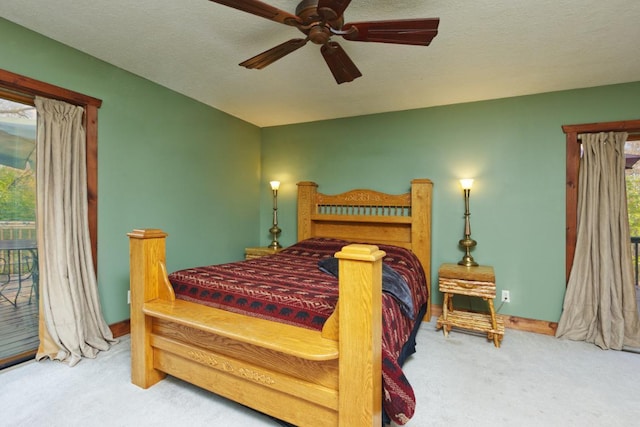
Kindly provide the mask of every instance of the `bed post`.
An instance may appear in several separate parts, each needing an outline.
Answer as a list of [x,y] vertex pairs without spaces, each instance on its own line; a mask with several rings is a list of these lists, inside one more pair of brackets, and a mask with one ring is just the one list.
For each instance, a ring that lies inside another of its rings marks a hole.
[[316,197],[318,184],[312,182],[306,181],[297,183],[298,189],[297,207],[298,217],[298,221],[297,240],[300,241],[312,237],[312,225],[311,216],[314,212],[315,208],[315,203],[313,203]]
[[162,282],[161,273],[166,262],[165,245],[166,233],[157,229],[141,229],[128,233],[130,240],[130,283],[131,299],[130,303],[131,333],[131,377],[132,383],[143,388],[148,388],[164,378],[165,374],[153,368],[153,350],[150,343],[151,329],[151,318],[145,316],[142,310],[145,302],[158,298],[161,291],[159,287]]
[[433,184],[431,180],[427,179],[415,179],[411,181],[411,213],[413,220],[411,231],[412,250],[421,262],[426,276],[426,284],[428,292],[427,307],[425,318],[426,321],[430,321],[431,315],[431,299],[432,292],[431,283],[432,279],[431,274],[431,222],[432,200],[432,190]]
[[382,422],[381,407],[382,386],[381,382],[382,374],[381,348],[382,332],[382,259],[385,253],[373,245],[353,244],[345,247],[335,255],[339,260],[339,298],[338,302],[339,316],[339,427],[362,426],[380,426]]

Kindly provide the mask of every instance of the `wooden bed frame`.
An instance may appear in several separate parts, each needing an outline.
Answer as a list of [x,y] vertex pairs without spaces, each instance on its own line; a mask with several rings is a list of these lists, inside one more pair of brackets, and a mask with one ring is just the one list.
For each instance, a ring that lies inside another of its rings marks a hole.
[[[339,252],[339,305],[320,332],[246,316],[176,299],[167,277],[165,251],[165,233],[156,229],[140,229],[130,233],[131,336],[132,383],[147,389],[168,374],[298,426],[381,426],[381,270],[384,253],[371,244],[348,245]],[[418,256],[425,270],[430,294],[430,263],[432,182],[426,179],[412,180],[410,193],[390,195],[369,190],[355,190],[331,196],[318,193],[315,182],[298,183],[298,240],[314,237],[332,237],[367,243],[392,244],[409,248]],[[430,301],[426,315],[430,319]]]

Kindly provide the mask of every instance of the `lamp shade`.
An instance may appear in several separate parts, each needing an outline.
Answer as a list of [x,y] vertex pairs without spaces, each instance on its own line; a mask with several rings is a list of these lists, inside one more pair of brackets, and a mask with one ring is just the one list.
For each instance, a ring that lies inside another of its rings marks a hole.
[[470,190],[472,187],[474,179],[460,179],[460,184],[463,190]]
[[270,183],[272,190],[277,191],[279,189],[280,183],[279,181],[270,181]]

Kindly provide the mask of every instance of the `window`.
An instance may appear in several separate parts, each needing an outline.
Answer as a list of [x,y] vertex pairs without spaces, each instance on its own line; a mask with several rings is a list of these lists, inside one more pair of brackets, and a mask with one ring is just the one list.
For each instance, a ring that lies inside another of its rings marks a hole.
[[88,219],[91,241],[94,266],[97,272],[97,203],[98,199],[97,178],[97,121],[98,109],[101,105],[101,100],[29,78],[0,69],[0,96],[5,98],[24,103],[32,103],[35,95],[61,100],[73,104],[85,107],[85,125],[87,141],[86,151],[87,155],[87,183],[88,205]]

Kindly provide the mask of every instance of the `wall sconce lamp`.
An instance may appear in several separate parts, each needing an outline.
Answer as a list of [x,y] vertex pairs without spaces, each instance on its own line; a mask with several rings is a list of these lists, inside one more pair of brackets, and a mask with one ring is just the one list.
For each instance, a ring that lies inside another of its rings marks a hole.
[[465,208],[465,215],[464,213],[465,220],[464,239],[459,241],[459,245],[463,247],[466,253],[458,264],[469,267],[478,266],[478,263],[474,261],[474,260],[470,253],[471,248],[476,246],[477,242],[471,238],[469,203],[470,192],[473,183],[473,179],[461,179],[460,184],[464,192]]
[[278,227],[277,210],[277,193],[280,185],[280,181],[270,181],[270,185],[272,190],[273,196],[273,222],[272,226],[269,230],[272,236],[272,241],[269,247],[273,249],[278,249],[282,247],[278,241],[278,236],[282,230]]

